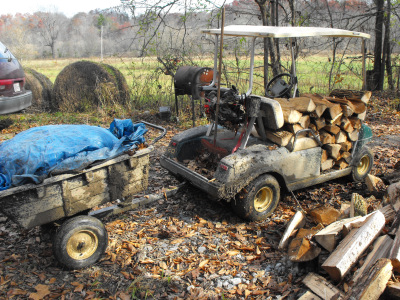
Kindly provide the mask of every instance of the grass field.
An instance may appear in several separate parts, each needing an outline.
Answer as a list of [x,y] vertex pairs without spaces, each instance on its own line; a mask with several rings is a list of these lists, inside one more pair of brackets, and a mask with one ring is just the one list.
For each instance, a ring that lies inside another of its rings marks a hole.
[[[162,64],[158,63],[156,58],[113,58],[104,58],[103,63],[112,65],[120,70],[124,75],[128,84],[132,89],[134,101],[146,101],[169,102],[173,99],[173,81],[171,76],[163,74]],[[323,94],[329,92],[329,76],[331,65],[327,56],[317,55],[303,59],[299,59],[296,66],[299,82],[299,88],[301,92],[317,92]],[[360,89],[362,85],[361,72],[361,61],[353,61],[349,58],[343,60],[339,70],[337,63],[334,67],[331,83],[332,88]],[[224,58],[224,63],[223,80],[229,84],[235,84],[241,92],[247,91],[248,85],[248,81],[249,61],[248,57],[241,57],[237,60],[233,57]],[[24,61],[23,66],[32,68],[48,77],[54,83],[59,72],[66,66],[78,60],[73,59],[59,59],[55,60],[38,60]],[[263,78],[262,71],[263,61],[261,55],[255,58],[255,64],[254,93],[263,94]],[[213,59],[211,57],[194,60],[197,65],[207,67],[213,67]],[[287,57],[283,57],[284,72],[289,72],[290,66],[290,62]],[[86,59],[95,62],[101,62],[98,57]]]

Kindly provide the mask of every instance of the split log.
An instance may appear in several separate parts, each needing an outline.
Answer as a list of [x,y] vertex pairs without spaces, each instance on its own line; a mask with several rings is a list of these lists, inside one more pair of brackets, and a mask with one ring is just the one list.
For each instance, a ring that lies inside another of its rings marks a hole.
[[337,221],[331,224],[320,231],[314,236],[315,240],[324,248],[330,252],[331,252],[336,248],[338,241],[343,237],[342,233],[344,224],[352,222],[355,220],[360,218],[361,217],[356,217],[354,218],[349,218]]
[[317,274],[311,272],[302,281],[310,290],[323,299],[332,300],[341,299],[345,298],[343,294],[336,286],[329,282],[323,277]]
[[385,174],[382,178],[383,181],[388,185],[395,184],[393,183],[400,182],[400,168],[399,170],[395,170],[394,172],[387,174]]
[[349,132],[347,133],[348,137],[349,140],[353,142],[357,141],[359,133],[359,131],[357,130],[353,130],[353,132]]
[[302,128],[308,128],[310,124],[310,116],[308,115],[303,115],[300,119],[299,124],[300,124]]
[[343,113],[338,114],[334,119],[329,120],[330,125],[331,124],[334,124],[339,125],[341,123],[341,119],[343,115]]
[[343,131],[339,131],[335,136],[335,141],[337,144],[341,144],[346,142],[347,140],[347,134]]
[[313,112],[316,108],[316,106],[312,99],[308,97],[297,97],[293,98],[288,98],[290,99],[282,98],[274,98],[274,100],[278,101],[280,104],[282,108],[287,108],[296,110],[302,113],[311,112]]
[[295,229],[301,228],[304,226],[305,222],[305,216],[303,212],[299,211],[297,211],[288,224],[283,235],[279,244],[278,249],[282,249],[286,248],[289,242],[289,238]]
[[[319,146],[318,142],[313,138],[305,137],[299,137],[301,138],[297,138],[294,146],[293,148],[293,143],[294,139],[293,137],[289,143],[288,142],[287,148],[291,151],[298,151],[313,148]],[[303,134],[299,134],[298,137],[299,135],[301,136]]]
[[337,210],[330,206],[321,206],[310,211],[309,213],[312,217],[316,223],[320,223],[325,226],[330,224],[336,221],[340,214]]
[[314,131],[314,133],[317,133],[318,131],[316,125],[312,123],[311,122],[308,128]]
[[315,258],[320,254],[321,250],[315,243],[311,241],[312,236],[322,229],[322,225],[310,229],[306,229],[302,228],[298,230],[296,237],[290,242],[288,250],[288,255],[290,260],[296,262],[304,262],[309,261]]
[[313,122],[316,126],[318,132],[320,130],[327,125],[326,124],[326,123],[324,118],[315,118],[314,120],[313,118]]
[[351,153],[347,152],[343,152],[342,154],[341,152],[341,158],[345,160],[349,165],[351,161]]
[[359,129],[357,130],[361,129],[362,123],[360,119],[356,117],[352,116],[348,118],[351,123],[351,125],[352,125],[354,129]]
[[302,95],[303,97],[307,97],[311,98],[314,103],[315,103],[316,107],[314,111],[318,117],[321,117],[322,115],[328,107],[323,101],[320,101],[324,99],[323,98],[321,95],[317,94],[311,94],[307,93]]
[[363,216],[367,215],[367,204],[364,198],[360,195],[356,193],[353,193],[351,198],[350,217],[359,216]]
[[285,126],[290,132],[294,134],[303,129],[305,129],[299,124],[286,124]]
[[379,299],[380,296],[384,291],[388,282],[392,275],[392,265],[389,259],[381,258],[373,265],[371,269],[365,271],[361,276],[356,284],[350,290],[346,295],[344,299],[349,300],[353,299],[362,300],[366,300]]
[[359,102],[354,102],[347,99],[338,98],[334,97],[325,97],[325,99],[331,102],[333,102],[346,105],[350,107],[356,114],[359,114],[365,112],[366,108],[366,107],[365,103]]
[[328,154],[327,150],[324,149],[322,150],[321,163],[325,162],[328,158]]
[[342,170],[348,167],[349,166],[349,162],[348,164],[345,159],[341,158],[335,162],[335,168],[341,170]]
[[349,152],[350,149],[351,151],[352,145],[351,141],[348,141],[340,143],[341,145],[341,150],[345,152]]
[[381,231],[385,225],[385,217],[381,212],[377,211],[369,215],[364,225],[357,229],[354,234],[350,234],[346,236],[335,250],[322,265],[322,267],[330,276],[334,281],[340,281],[348,272],[352,266],[358,259],[365,249],[367,249]]
[[388,200],[392,205],[396,212],[400,210],[400,181],[395,183],[389,185],[387,188],[386,193],[386,197]]
[[351,122],[350,121],[347,117],[343,117],[341,120],[340,129],[341,127],[344,131],[349,132],[353,132],[354,130],[354,129]]
[[293,124],[298,123],[301,117],[302,117],[302,113],[301,113],[298,111],[293,109],[283,108],[282,109],[284,120],[285,123]]
[[[389,282],[387,285],[383,295],[384,299],[400,300],[400,282]],[[312,299],[311,297],[310,299]]]
[[323,129],[328,132],[334,135],[335,135],[340,132],[340,127],[336,125],[334,125],[328,124],[330,125],[326,125]]
[[336,160],[337,160],[340,152],[341,146],[342,145],[336,144],[325,144],[324,143],[323,148],[327,150],[329,156]]
[[320,130],[319,132],[319,136],[321,143],[325,145],[326,144],[334,144],[335,142],[335,137],[331,135],[325,131],[324,130]]
[[352,116],[354,113],[354,111],[347,105],[342,104],[341,106],[343,113],[344,116],[347,117]]
[[357,115],[357,119],[358,118],[363,121],[365,120],[366,115],[366,111],[362,113]]
[[299,298],[297,299],[300,300],[321,300],[323,299],[319,297],[313,293],[309,291],[307,291]]
[[392,261],[393,269],[398,272],[400,271],[400,230],[397,230],[392,247],[390,251],[389,258]]
[[334,164],[334,160],[330,158],[329,159],[325,160],[327,161],[321,162],[321,171],[325,171],[332,168]]
[[393,242],[393,241],[394,240],[387,235],[383,235],[385,236],[380,236],[375,242],[372,249],[366,258],[362,266],[356,271],[352,280],[352,281],[356,283],[362,274],[367,270],[369,270],[372,265],[379,259],[384,258],[388,258]]
[[386,187],[381,178],[375,176],[370,174],[368,174],[365,179],[365,182],[369,191],[372,192],[378,192],[381,190],[385,189]]
[[280,146],[286,146],[290,141],[293,136],[293,134],[287,131],[281,130],[277,130],[279,131],[266,131],[266,135],[269,140],[279,145]]
[[[389,204],[379,209],[380,212],[384,214],[386,222],[386,224],[387,224],[395,220],[396,214],[395,210],[393,209],[392,205]],[[396,229],[399,227],[400,223],[400,218],[399,220],[399,224],[396,228]],[[389,229],[389,233],[391,232]],[[396,232],[392,233],[395,234],[395,233]]]
[[352,90],[338,89],[334,89],[329,95],[329,96],[341,98],[346,98],[347,100],[354,101],[360,101],[366,104],[368,103],[372,95],[373,94],[369,91],[358,91]]

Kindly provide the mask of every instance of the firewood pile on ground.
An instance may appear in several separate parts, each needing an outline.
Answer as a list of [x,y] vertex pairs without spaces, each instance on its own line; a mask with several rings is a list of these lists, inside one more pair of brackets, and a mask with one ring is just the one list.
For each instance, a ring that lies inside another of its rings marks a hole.
[[[342,208],[338,210],[328,206],[317,207],[307,212],[299,209],[288,223],[279,245],[279,249],[287,251],[289,259],[294,262],[305,262],[318,259],[320,266],[320,274],[311,272],[301,282],[309,289],[298,299],[378,299],[384,293],[388,299],[400,299],[400,283],[392,280],[394,273],[400,273],[400,169],[381,179],[369,174],[365,183],[372,194],[386,189],[383,203],[375,210],[368,213],[367,203],[377,199],[365,199],[358,194],[352,193],[351,203],[343,203]],[[312,228],[309,223],[318,224]],[[387,188],[385,184],[390,184]]]

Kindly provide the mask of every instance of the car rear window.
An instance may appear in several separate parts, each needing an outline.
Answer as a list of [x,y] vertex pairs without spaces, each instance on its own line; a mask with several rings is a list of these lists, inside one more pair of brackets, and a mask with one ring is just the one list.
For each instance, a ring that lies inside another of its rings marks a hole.
[[9,59],[11,55],[11,58],[15,59],[15,58],[10,51],[11,50],[8,50],[0,41],[0,59]]

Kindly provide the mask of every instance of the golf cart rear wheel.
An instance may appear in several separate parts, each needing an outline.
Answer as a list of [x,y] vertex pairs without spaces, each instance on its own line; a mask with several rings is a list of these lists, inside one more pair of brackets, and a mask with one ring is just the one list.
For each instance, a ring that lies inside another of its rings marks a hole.
[[77,216],[68,220],[60,226],[56,233],[53,244],[53,251],[56,258],[60,264],[69,269],[78,269],[86,267],[98,261],[104,253],[108,243],[108,235],[104,226],[100,220],[90,216]]
[[232,201],[234,210],[242,218],[254,221],[264,220],[272,214],[278,205],[280,198],[280,187],[278,181],[271,175],[266,174],[258,177],[248,185],[235,197],[234,201]]
[[363,148],[359,154],[357,159],[353,167],[352,166],[352,171],[351,175],[353,180],[356,182],[361,182],[364,180],[371,170],[373,163],[373,155],[369,148]]

